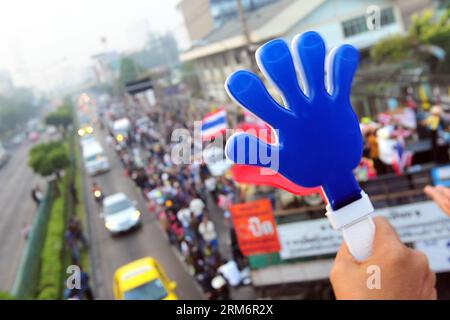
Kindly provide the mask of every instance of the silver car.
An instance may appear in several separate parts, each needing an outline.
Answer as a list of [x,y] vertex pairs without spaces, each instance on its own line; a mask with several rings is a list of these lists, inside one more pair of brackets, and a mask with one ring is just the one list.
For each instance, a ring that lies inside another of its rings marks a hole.
[[122,232],[128,231],[128,230],[139,227],[141,224],[141,213],[136,207],[136,203],[130,200],[125,194],[121,193],[117,193],[107,197],[103,201],[103,211],[102,215],[105,221],[105,225],[106,229],[110,231],[111,235],[116,235]]

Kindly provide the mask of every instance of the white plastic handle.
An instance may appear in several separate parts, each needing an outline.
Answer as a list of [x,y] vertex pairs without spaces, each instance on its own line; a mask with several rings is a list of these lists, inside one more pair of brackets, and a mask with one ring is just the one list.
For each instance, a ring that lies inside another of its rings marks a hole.
[[328,205],[326,214],[330,222],[334,229],[341,231],[344,239],[350,252],[357,261],[362,261],[368,258],[372,252],[372,246],[375,233],[375,225],[372,219],[371,214],[374,210],[372,203],[366,193],[362,191],[361,194],[361,198],[351,203],[346,206],[335,211]]
[[375,233],[375,225],[373,221],[371,216],[367,216],[362,219],[352,224],[346,226],[342,228],[342,235],[350,252],[355,259],[359,261],[366,260],[372,253],[373,241]]

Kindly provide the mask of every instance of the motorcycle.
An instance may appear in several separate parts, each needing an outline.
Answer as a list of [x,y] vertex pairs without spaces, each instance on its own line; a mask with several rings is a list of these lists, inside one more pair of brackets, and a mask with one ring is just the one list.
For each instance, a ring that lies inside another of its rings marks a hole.
[[100,205],[102,205],[102,202],[104,198],[104,195],[101,189],[99,188],[95,188],[93,191],[93,195],[96,202]]

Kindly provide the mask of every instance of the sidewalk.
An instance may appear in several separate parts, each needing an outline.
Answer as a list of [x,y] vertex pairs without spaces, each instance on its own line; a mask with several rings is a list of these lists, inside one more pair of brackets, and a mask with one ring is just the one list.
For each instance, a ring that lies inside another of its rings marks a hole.
[[[208,195],[206,204],[210,214],[209,217],[214,223],[219,240],[219,250],[221,255],[224,259],[229,260],[232,258],[231,250],[229,233],[226,225],[225,224],[224,214],[222,210],[218,208],[213,199],[210,195]],[[243,286],[236,288],[231,288],[231,296],[233,300],[252,300],[256,299],[256,295],[253,285]]]

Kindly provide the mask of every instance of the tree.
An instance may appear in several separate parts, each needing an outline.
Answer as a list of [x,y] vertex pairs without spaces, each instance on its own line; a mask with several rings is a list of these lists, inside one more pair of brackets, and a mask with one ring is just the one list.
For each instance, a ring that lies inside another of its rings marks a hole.
[[53,112],[48,114],[45,118],[45,124],[59,128],[57,129],[62,129],[63,134],[65,135],[69,126],[73,123],[73,107],[72,102],[69,98],[65,98],[63,103],[57,110]]
[[16,88],[6,96],[0,96],[0,136],[7,133],[12,132],[18,127],[19,127],[38,114],[39,110],[39,105],[35,104],[33,94],[31,91],[25,88]]
[[58,128],[63,128],[64,135],[69,125],[71,125],[73,121],[73,116],[71,106],[67,104],[67,102],[61,106],[54,112],[48,114],[45,118],[45,123],[48,125],[52,125]]
[[60,175],[60,171],[65,169],[70,163],[70,161],[67,150],[66,146],[61,142],[51,142],[49,143],[44,143],[37,145],[30,150],[28,165],[32,168],[34,172],[44,177],[47,177],[55,174],[58,179]]
[[376,63],[393,63],[408,60],[428,65],[432,71],[438,70],[442,72],[450,70],[450,8],[444,11],[440,17],[430,11],[424,12],[421,16],[417,15],[413,16],[412,24],[406,36],[397,35],[383,40],[371,48],[371,56]]

